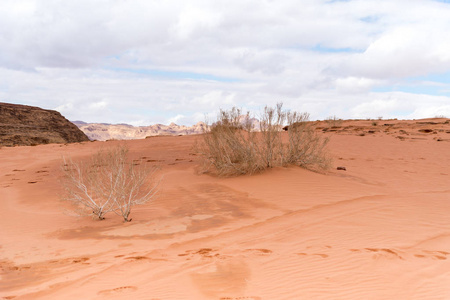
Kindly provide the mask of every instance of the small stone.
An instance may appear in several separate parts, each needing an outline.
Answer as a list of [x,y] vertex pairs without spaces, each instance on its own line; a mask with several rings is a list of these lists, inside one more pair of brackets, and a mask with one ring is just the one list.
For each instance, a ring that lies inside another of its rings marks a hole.
[[337,170],[341,170],[346,171],[346,167],[344,167],[340,166],[342,167],[337,167]]

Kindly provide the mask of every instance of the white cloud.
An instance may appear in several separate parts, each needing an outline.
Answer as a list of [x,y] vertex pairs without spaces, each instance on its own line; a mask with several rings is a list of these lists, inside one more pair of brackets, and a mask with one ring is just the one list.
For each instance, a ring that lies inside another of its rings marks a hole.
[[440,105],[442,106],[427,107],[423,107],[417,108],[414,112],[409,115],[409,118],[416,118],[416,119],[433,117],[442,116],[449,118],[450,116],[450,105]]
[[425,95],[423,94],[414,94],[399,92],[389,92],[380,94],[372,93],[368,96],[374,100],[365,101],[357,105],[351,109],[351,115],[356,118],[378,117],[382,116],[385,118],[400,118],[405,119],[434,117],[438,115],[446,115],[450,106],[450,97]]
[[351,110],[352,114],[357,118],[364,118],[368,116],[372,116],[377,115],[378,117],[382,117],[390,114],[390,112],[401,108],[400,102],[396,99],[376,99],[378,100],[373,100],[369,102],[365,102],[358,105]]
[[383,83],[383,80],[374,80],[369,78],[361,77],[356,77],[351,76],[343,78],[336,78],[336,88],[339,92],[352,94],[353,93],[362,93],[370,91],[374,87]]
[[235,100],[234,102],[235,95],[231,93],[227,93],[223,91],[218,90],[214,90],[212,91],[199,97],[195,97],[192,102],[192,104],[202,106],[210,107],[210,108],[236,105]]
[[179,121],[184,119],[186,117],[183,115],[179,114],[174,117],[173,118],[169,118],[169,123],[173,123],[177,124],[178,121],[179,123]]
[[[447,37],[450,27],[450,4],[429,0],[355,0],[347,1],[305,0],[300,2],[292,0],[243,0],[239,1],[173,0],[168,1],[144,0],[125,1],[105,0],[94,2],[87,0],[1,0],[0,8],[0,101],[28,104],[61,110],[69,119],[105,122],[132,122],[166,123],[172,120],[191,123],[203,120],[205,115],[234,105],[254,110],[283,101],[287,108],[311,111],[311,117],[322,118],[335,114],[341,117],[392,115],[428,115],[446,109],[449,98],[435,95],[373,92],[374,87],[395,86],[411,77],[450,72],[450,41]],[[118,71],[123,70],[163,70],[166,75]],[[444,82],[441,93],[449,87]]]
[[442,72],[450,69],[450,42],[446,37],[446,33],[432,28],[439,28],[438,24],[425,28],[414,25],[403,26],[395,29],[387,33],[372,43],[363,54],[354,55],[349,62],[349,72],[375,78],[386,78],[424,75],[434,72]]
[[217,26],[220,22],[220,14],[214,11],[202,9],[197,7],[188,6],[187,8],[180,13],[178,21],[173,29],[175,34],[182,40],[186,40],[193,37],[197,33],[212,32]]
[[98,102],[93,102],[89,104],[88,108],[90,109],[88,110],[99,111],[104,110],[108,105],[107,101],[96,101]]

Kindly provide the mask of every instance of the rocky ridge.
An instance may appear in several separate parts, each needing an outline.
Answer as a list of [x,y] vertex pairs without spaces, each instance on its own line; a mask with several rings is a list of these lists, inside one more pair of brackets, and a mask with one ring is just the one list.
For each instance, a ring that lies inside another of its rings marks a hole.
[[74,124],[78,126],[80,130],[84,132],[88,136],[90,140],[106,141],[107,140],[120,140],[143,139],[153,136],[170,135],[181,135],[200,134],[204,132],[206,125],[203,121],[191,126],[178,125],[174,123],[167,125],[157,124],[149,126],[134,126],[126,124],[115,124],[93,123],[87,123],[80,121],[73,121]]
[[399,120],[395,119],[383,120],[337,120],[317,121],[313,122],[316,130],[333,134],[365,136],[390,135],[401,140],[424,140],[430,137],[434,140],[439,142],[444,141],[450,141],[450,119],[446,118],[427,118],[429,119],[407,120]]
[[0,146],[31,146],[40,144],[59,143],[70,143],[88,141],[88,137],[80,130],[57,111],[43,109],[38,107],[6,103],[0,102]]

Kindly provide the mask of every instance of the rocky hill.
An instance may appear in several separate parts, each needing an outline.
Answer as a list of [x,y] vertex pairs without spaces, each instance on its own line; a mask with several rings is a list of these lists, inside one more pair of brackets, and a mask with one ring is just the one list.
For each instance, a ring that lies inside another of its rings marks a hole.
[[88,137],[72,123],[62,116],[59,112],[51,110],[47,110],[37,107],[5,103],[0,103],[0,146],[38,145],[38,144],[61,143],[68,143],[88,141]]
[[202,121],[192,126],[179,125],[172,123],[169,125],[158,124],[149,126],[135,126],[124,124],[87,123],[79,121],[72,122],[77,125],[91,140],[97,140],[102,141],[114,139],[119,140],[144,139],[149,136],[172,135],[186,135],[203,133],[206,125]]
[[[79,127],[91,140],[97,140],[101,141],[110,140],[119,140],[142,139],[153,136],[172,135],[183,135],[200,134],[204,133],[207,125],[203,122],[199,122],[192,126],[178,125],[174,123],[167,125],[158,124],[147,126],[134,126],[126,124],[89,123],[81,121],[73,121],[73,123]],[[255,118],[251,118],[250,121],[255,130],[259,130],[259,121]],[[244,117],[243,115],[240,121],[244,123]]]

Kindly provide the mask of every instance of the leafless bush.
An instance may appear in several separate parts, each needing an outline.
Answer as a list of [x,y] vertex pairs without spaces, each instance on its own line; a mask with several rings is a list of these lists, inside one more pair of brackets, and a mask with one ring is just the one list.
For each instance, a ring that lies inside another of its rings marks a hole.
[[124,147],[120,146],[106,150],[101,150],[87,159],[75,162],[71,159],[63,158],[63,166],[64,176],[62,182],[65,192],[61,199],[71,202],[76,207],[77,211],[93,215],[102,220],[107,213],[112,212],[122,216],[126,222],[132,221],[129,217],[132,207],[149,201],[156,195],[159,181],[155,181],[154,174],[157,168],[150,168],[138,162],[129,162],[127,158],[128,150]]
[[335,116],[330,116],[332,117],[328,117],[325,121],[330,127],[337,127],[342,125],[343,120]]
[[313,125],[309,122],[309,113],[287,113],[288,133],[288,144],[285,148],[286,150],[285,159],[283,165],[298,165],[305,168],[317,171],[329,169],[331,163],[331,159],[328,154],[326,147],[328,143],[328,138],[320,137],[315,131]]
[[214,169],[218,175],[224,176],[231,175],[237,175],[257,172],[263,168],[260,164],[258,157],[256,133],[254,131],[250,119],[249,113],[243,115],[241,110],[236,107],[228,111],[221,110],[219,114],[218,119],[212,126],[208,126],[203,142],[199,147],[199,151],[205,156],[206,169]]
[[[274,108],[266,107],[260,117],[259,128],[253,128],[249,112],[242,114],[241,109],[235,108],[228,111],[220,110],[217,122],[207,128],[201,144],[197,146],[198,152],[204,156],[204,170],[215,173],[220,176],[230,176],[254,173],[277,166],[298,165],[306,168],[318,170],[325,169],[329,166],[330,161],[325,150],[328,140],[317,135],[308,120],[310,116],[306,113],[287,112],[282,109],[281,103]],[[287,141],[283,141],[282,129],[287,123]]]

